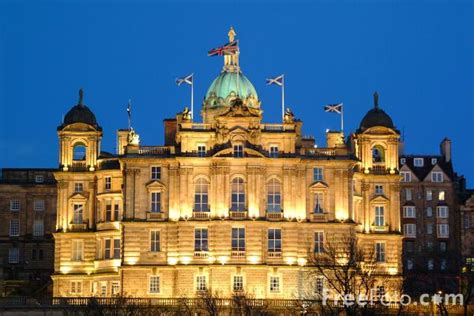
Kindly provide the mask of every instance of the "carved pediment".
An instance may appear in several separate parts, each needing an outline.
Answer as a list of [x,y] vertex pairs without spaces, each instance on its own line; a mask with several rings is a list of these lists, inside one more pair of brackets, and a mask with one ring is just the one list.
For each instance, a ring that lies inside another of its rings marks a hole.
[[245,105],[241,99],[237,98],[232,101],[232,104],[230,108],[225,112],[220,115],[220,116],[229,117],[260,117],[261,115],[261,110],[257,109],[251,108]]
[[166,187],[166,185],[160,181],[156,180],[155,180],[148,182],[146,185],[146,187],[149,192],[156,191],[165,191]]
[[369,201],[372,203],[379,203],[383,204],[389,202],[390,200],[389,198],[384,195],[376,195]]
[[69,198],[70,201],[79,202],[86,202],[88,199],[88,194],[83,192],[75,192],[77,193],[73,193]]
[[316,181],[311,184],[309,188],[310,188],[311,191],[316,191],[325,190],[329,188],[328,184],[322,181]]

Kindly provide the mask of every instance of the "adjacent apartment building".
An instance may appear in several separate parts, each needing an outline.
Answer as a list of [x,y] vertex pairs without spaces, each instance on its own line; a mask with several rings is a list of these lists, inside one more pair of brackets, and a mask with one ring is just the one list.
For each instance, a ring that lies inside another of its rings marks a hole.
[[54,169],[2,169],[0,181],[0,237],[0,296],[13,295],[32,295],[46,291],[51,284],[50,275],[53,271],[53,264],[54,242],[52,236],[56,226],[56,205],[57,201],[56,188],[56,182],[53,175]]

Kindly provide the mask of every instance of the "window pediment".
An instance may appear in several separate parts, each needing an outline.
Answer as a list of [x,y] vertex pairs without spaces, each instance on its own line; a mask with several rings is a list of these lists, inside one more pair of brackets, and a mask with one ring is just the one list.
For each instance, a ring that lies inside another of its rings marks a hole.
[[156,191],[165,191],[166,187],[165,184],[158,180],[154,180],[149,182],[146,184],[146,187],[149,192]]
[[314,191],[318,191],[327,190],[329,186],[328,185],[328,184],[323,181],[315,181],[309,187],[312,192]]
[[76,192],[69,197],[69,201],[76,202],[86,202],[88,200],[88,196],[86,196],[86,194],[82,192]]
[[370,202],[376,204],[374,203],[385,204],[390,201],[390,199],[384,195],[375,195],[370,201]]

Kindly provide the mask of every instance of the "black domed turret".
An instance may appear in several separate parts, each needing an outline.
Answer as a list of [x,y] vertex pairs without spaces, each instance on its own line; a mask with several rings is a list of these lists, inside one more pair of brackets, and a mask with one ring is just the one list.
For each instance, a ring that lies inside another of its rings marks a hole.
[[101,130],[101,128],[98,124],[96,118],[94,114],[87,106],[83,104],[83,89],[79,89],[79,100],[78,104],[73,107],[69,110],[65,116],[62,125],[58,128],[61,129],[68,125],[76,123],[82,123],[87,124],[93,126],[96,130]]
[[359,128],[360,131],[363,131],[369,128],[377,126],[381,126],[393,129],[395,129],[393,122],[390,116],[386,112],[379,108],[378,99],[378,94],[376,91],[374,94],[374,108],[368,111],[367,113],[361,121]]

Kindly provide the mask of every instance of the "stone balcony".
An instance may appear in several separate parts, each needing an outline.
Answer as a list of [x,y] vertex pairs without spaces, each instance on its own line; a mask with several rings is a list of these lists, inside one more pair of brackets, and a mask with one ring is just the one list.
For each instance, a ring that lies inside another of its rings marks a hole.
[[193,219],[196,220],[209,220],[210,218],[210,212],[208,211],[193,211]]
[[283,211],[277,212],[268,211],[267,210],[266,215],[267,220],[272,221],[279,221],[284,219],[284,215]]
[[328,213],[311,213],[309,218],[311,222],[328,222]]
[[248,212],[246,211],[240,211],[230,210],[229,213],[230,218],[233,219],[239,220],[247,219],[248,217]]

